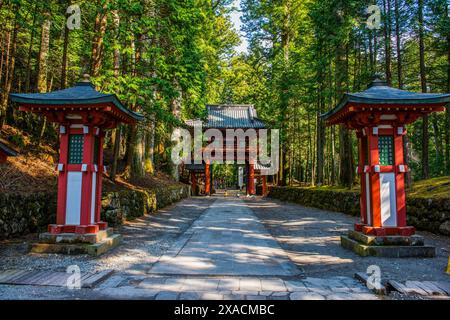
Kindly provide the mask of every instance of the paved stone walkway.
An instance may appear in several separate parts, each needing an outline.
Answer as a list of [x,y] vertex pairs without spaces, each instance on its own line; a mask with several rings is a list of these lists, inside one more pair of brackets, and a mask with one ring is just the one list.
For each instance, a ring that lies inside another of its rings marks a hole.
[[112,277],[94,290],[97,298],[136,299],[193,300],[201,299],[220,300],[375,300],[379,298],[354,279],[346,277],[320,278],[301,278],[290,277],[286,278],[272,277],[257,277],[253,276],[239,277],[222,276],[218,277],[192,276],[166,276],[132,277],[126,279],[118,275]]
[[186,300],[204,299],[223,300],[235,299],[258,300],[288,300],[363,299],[367,300],[379,298],[359,282],[349,277],[316,278],[304,277],[302,271],[289,259],[287,254],[255,215],[247,201],[234,197],[226,198],[218,196],[214,202],[168,250],[160,259],[149,268],[146,275],[123,276],[119,274],[111,278],[94,290],[99,298]]
[[218,198],[210,207],[179,239],[149,271],[150,274],[229,275],[242,275],[289,276],[296,275],[300,273],[296,266],[292,263],[273,237],[267,231],[244,202],[237,198]]

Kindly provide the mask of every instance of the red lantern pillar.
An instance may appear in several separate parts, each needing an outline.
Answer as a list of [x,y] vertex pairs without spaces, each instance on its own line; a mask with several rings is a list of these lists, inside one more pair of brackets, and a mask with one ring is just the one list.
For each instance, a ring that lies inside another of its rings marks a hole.
[[262,178],[262,195],[265,196],[267,195],[267,176],[263,175]]
[[57,215],[56,224],[49,225],[49,232],[54,234],[61,233],[69,233],[73,232],[81,234],[94,233],[107,228],[107,223],[101,221],[100,215],[101,207],[102,174],[104,170],[103,163],[103,146],[104,132],[99,128],[94,126],[84,125],[60,125],[60,160],[57,167],[59,172],[58,181]]
[[406,132],[403,127],[366,127],[358,132],[360,162],[359,160],[358,172],[361,177],[361,223],[355,225],[355,230],[368,235],[384,236],[389,235],[396,235],[409,236],[415,234],[415,228],[406,226],[406,201],[404,181],[407,167],[404,162],[403,137]]

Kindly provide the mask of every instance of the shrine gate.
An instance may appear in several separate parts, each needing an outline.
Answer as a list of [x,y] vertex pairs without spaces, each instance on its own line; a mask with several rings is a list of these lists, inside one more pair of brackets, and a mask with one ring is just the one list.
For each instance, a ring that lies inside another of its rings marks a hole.
[[[203,133],[209,129],[216,129],[220,131],[224,138],[222,148],[218,151],[223,153],[224,156],[231,151],[235,163],[243,162],[245,167],[246,178],[247,195],[256,195],[256,181],[260,180],[262,184],[262,192],[264,196],[267,192],[267,176],[261,173],[262,165],[257,161],[258,157],[253,159],[252,154],[258,155],[258,150],[253,150],[247,138],[244,144],[238,142],[234,137],[232,143],[227,143],[227,130],[237,130],[242,129],[244,132],[249,129],[255,129],[257,138],[261,129],[267,129],[265,124],[262,120],[258,118],[257,113],[253,105],[206,105],[207,115],[205,121],[199,120],[187,120],[186,123],[193,134],[195,124],[201,122]],[[195,195],[197,177],[201,174],[204,178],[205,186],[205,194],[210,196],[213,191],[212,180],[213,182],[212,167],[212,163],[208,160],[203,160],[201,164],[195,164],[193,159],[192,163],[185,165],[185,169],[190,172],[191,183],[192,189]],[[243,159],[239,158],[241,154],[245,155]],[[233,150],[226,150],[232,145]]]

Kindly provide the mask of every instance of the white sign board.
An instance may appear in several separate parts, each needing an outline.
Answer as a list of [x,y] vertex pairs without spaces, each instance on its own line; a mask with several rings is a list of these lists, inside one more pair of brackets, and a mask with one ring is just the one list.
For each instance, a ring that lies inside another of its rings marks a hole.
[[238,183],[240,188],[244,187],[243,186],[243,185],[244,168],[243,167],[239,167],[238,170],[238,175],[239,173],[238,179]]

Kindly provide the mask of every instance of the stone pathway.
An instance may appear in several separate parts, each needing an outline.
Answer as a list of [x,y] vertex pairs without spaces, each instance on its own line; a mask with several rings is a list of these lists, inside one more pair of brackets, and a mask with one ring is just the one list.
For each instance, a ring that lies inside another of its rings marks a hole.
[[292,263],[273,237],[269,234],[250,209],[246,206],[245,202],[237,198],[218,198],[210,207],[179,239],[149,271],[150,274],[229,275],[243,275],[287,276],[300,274],[300,270]]
[[99,297],[127,299],[142,298],[150,299],[179,300],[211,299],[216,300],[242,299],[251,300],[279,300],[372,299],[379,298],[356,280],[349,277],[317,278],[303,277],[301,270],[289,260],[288,256],[255,215],[246,202],[235,197],[231,198],[218,197],[215,201],[148,271],[146,276],[132,276],[126,277],[118,275],[108,280],[95,290]]
[[136,299],[190,300],[204,299],[217,300],[375,300],[379,298],[355,279],[344,277],[322,278],[299,278],[291,277],[287,278],[271,277],[238,277],[222,276],[218,277],[192,276],[166,276],[132,277],[127,279],[117,276],[109,279],[94,290],[97,298]]

